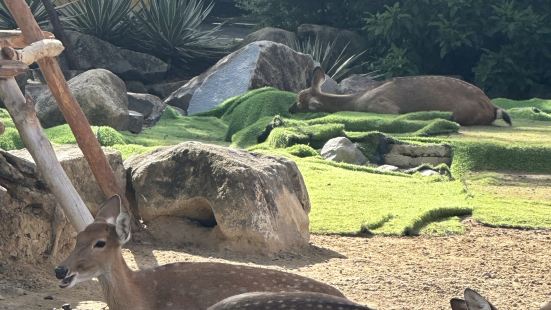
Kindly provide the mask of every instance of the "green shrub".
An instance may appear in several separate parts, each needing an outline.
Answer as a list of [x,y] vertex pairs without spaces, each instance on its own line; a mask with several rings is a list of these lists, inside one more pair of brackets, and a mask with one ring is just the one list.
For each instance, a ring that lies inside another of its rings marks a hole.
[[363,12],[373,10],[381,7],[384,1],[380,0],[361,1],[355,0],[327,0],[323,1],[315,0],[302,0],[298,1],[286,0],[236,0],[237,4],[246,11],[258,18],[266,25],[284,28],[294,31],[299,24],[321,24],[341,28],[360,28],[362,25],[362,16]]
[[493,97],[500,96],[515,98],[528,96],[534,90],[550,87],[549,68],[545,64],[551,63],[551,15],[547,14],[551,9],[551,2],[536,0],[520,1],[502,0],[490,1],[468,0],[437,0],[415,1],[393,0],[385,2],[384,8],[367,11],[364,30],[370,43],[370,54],[374,59],[372,66],[388,77],[393,76],[425,74],[458,75],[480,86]]
[[501,98],[496,99],[492,100],[494,104],[502,108],[507,110],[515,108],[536,108],[542,111],[547,113],[551,113],[551,100],[548,100],[535,98],[528,100],[524,100],[520,101]]
[[319,154],[315,149],[307,145],[302,144],[298,144],[287,148],[284,151],[294,156],[300,157],[301,158],[318,156]]
[[14,128],[6,128],[4,133],[0,136],[0,149],[9,150],[14,150],[24,148],[24,146],[19,136],[18,131]]
[[125,141],[121,133],[110,127],[104,126],[100,126],[102,127],[98,127],[96,132],[96,136],[99,142],[102,146],[113,146],[119,144],[125,144]]

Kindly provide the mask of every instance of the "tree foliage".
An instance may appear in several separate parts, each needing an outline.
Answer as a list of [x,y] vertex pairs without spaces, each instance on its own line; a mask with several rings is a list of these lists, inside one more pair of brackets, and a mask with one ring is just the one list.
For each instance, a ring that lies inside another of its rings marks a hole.
[[389,76],[417,74],[435,74],[458,75],[474,82],[494,96],[522,97],[537,93],[540,88],[551,85],[551,42],[551,2],[543,0],[518,1],[512,0],[420,0],[414,1],[398,0],[386,5],[380,10],[366,13],[364,30],[370,42],[372,56],[377,60],[372,65]]

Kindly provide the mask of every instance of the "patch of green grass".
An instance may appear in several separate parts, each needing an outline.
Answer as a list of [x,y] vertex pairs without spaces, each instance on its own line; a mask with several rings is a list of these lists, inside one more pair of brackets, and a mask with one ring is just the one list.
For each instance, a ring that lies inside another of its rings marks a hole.
[[170,108],[167,108],[160,120],[154,127],[146,128],[139,134],[134,134],[127,132],[122,132],[124,140],[127,144],[133,144],[145,146],[158,146],[178,144],[185,141],[193,140],[225,145],[224,139],[227,127],[225,122],[215,117],[181,116]]
[[492,100],[494,104],[504,109],[508,110],[514,108],[527,108],[534,107],[547,113],[551,113],[551,98],[550,100],[534,98],[534,99],[518,101],[519,100],[513,100],[502,98],[499,98]]
[[521,119],[528,120],[543,121],[547,121],[547,122],[551,121],[551,112],[549,113],[543,111],[533,107],[524,107],[522,108],[512,108],[507,111],[512,119],[515,120]]

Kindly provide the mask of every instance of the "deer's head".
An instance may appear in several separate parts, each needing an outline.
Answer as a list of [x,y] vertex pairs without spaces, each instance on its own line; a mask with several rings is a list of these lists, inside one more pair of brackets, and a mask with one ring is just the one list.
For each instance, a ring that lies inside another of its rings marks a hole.
[[450,301],[451,306],[452,310],[497,310],[493,305],[477,292],[471,289],[467,288],[464,292],[464,300],[455,298]]
[[321,87],[325,80],[325,73],[321,67],[316,67],[313,72],[312,80],[310,88],[300,91],[297,97],[297,102],[288,110],[292,113],[313,111],[317,111],[319,106],[322,104],[318,98],[321,93]]
[[107,200],[101,207],[93,223],[87,226],[86,229],[78,234],[76,246],[67,259],[64,260],[55,270],[56,277],[61,280],[59,286],[62,288],[69,288],[78,283],[83,282],[107,273],[111,270],[112,265],[120,256],[120,247],[130,239],[130,219],[128,215],[121,211],[121,198],[117,195]]

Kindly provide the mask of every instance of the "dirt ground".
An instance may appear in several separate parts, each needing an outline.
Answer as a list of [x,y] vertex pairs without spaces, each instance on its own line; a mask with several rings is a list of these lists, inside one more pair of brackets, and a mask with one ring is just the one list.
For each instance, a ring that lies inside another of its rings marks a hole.
[[[176,250],[160,249],[145,241],[132,245],[124,253],[127,262],[134,268],[144,268],[177,261],[225,261],[242,264],[254,265],[288,271],[317,279],[335,286],[341,290],[351,299],[378,309],[449,309],[449,298],[460,296],[465,287],[474,288],[487,297],[500,309],[538,309],[541,304],[551,299],[551,231],[528,231],[488,228],[467,221],[468,230],[464,235],[444,237],[378,237],[368,238],[312,235],[311,246],[298,255],[283,255],[276,257],[245,256],[228,253],[215,253],[194,248]],[[94,282],[80,284],[69,290],[60,290],[49,265],[39,267],[2,267],[0,277],[0,309],[52,309],[68,302],[74,309],[93,310],[106,309],[98,284]]]

